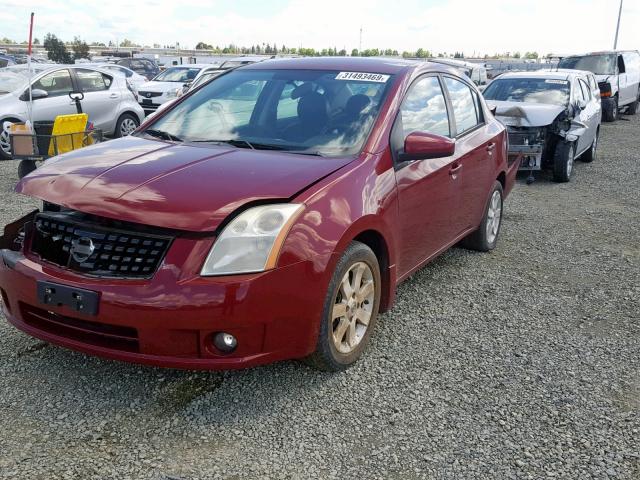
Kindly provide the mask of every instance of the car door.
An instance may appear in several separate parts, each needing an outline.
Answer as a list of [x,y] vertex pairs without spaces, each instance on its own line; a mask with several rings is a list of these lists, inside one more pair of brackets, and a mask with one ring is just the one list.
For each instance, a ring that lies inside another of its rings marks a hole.
[[423,131],[448,137],[452,136],[449,120],[448,108],[439,77],[435,75],[426,75],[414,81],[403,100],[392,131],[391,146],[394,157],[398,197],[399,219],[399,236],[400,250],[398,264],[399,275],[404,276],[444,248],[455,236],[455,230],[452,226],[451,215],[457,208],[458,201],[457,172],[458,167],[453,157],[417,160],[405,162],[399,160],[401,154],[404,150],[404,140],[413,131]]
[[625,52],[623,55],[625,66],[627,81],[627,86],[629,93],[629,101],[630,103],[637,100],[640,93],[640,55],[636,52]]
[[626,66],[623,55],[619,54],[617,57],[618,75],[618,105],[621,106],[627,105],[631,100],[630,89],[628,83],[626,70]]
[[34,121],[44,121],[53,122],[58,115],[63,115],[76,113],[75,101],[74,103],[68,95],[74,90],[72,78],[69,69],[58,69],[47,73],[37,80],[32,85],[32,90],[43,90],[47,92],[47,97],[33,100],[33,107],[32,116]]
[[583,148],[585,150],[591,146],[597,134],[597,130],[600,122],[601,113],[599,107],[598,100],[593,97],[591,89],[585,79],[580,78],[578,81],[582,90],[583,96],[586,102],[586,106],[581,113],[581,119],[588,127],[585,133],[585,142],[583,142]]
[[89,114],[89,121],[93,123],[95,127],[104,131],[109,134],[114,131],[122,95],[113,77],[96,70],[78,68],[74,69],[79,89],[84,94],[84,98],[81,103],[82,104],[83,112]]
[[477,227],[481,220],[484,210],[485,204],[484,200],[494,180],[492,161],[496,146],[492,136],[487,130],[479,98],[470,85],[457,78],[448,75],[443,77],[447,95],[450,101],[452,116],[456,134],[456,152],[455,156],[461,168],[460,175],[460,205],[451,219],[455,224],[455,235],[459,234],[472,227]]
[[576,149],[575,153],[579,154],[590,144],[588,135],[589,135],[587,118],[586,117],[585,109],[579,105],[584,105],[586,102],[583,91],[577,78],[574,78],[571,84],[572,91],[571,96],[571,103],[572,107],[575,111],[574,119],[579,122],[585,125],[586,129],[584,133],[579,136],[576,142]]

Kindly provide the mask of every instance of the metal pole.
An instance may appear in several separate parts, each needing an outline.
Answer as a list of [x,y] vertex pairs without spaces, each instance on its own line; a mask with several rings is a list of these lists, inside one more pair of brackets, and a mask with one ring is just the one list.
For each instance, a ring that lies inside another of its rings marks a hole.
[[27,66],[28,68],[28,82],[29,100],[28,117],[31,124],[31,128],[33,128],[32,109],[32,92],[31,77],[32,79],[31,70],[32,46],[32,38],[34,18],[34,13],[32,12],[30,16],[30,26],[28,48]]
[[359,52],[361,55],[362,49],[362,27],[360,28],[359,43]]
[[623,4],[623,0],[620,0],[619,13],[617,23],[614,45],[613,49],[616,50],[617,48],[619,30],[620,26],[621,16]]

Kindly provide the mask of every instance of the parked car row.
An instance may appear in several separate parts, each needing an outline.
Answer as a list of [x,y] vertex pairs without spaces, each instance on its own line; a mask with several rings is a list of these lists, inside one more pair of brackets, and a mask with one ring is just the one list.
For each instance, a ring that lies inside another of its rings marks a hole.
[[40,339],[98,356],[169,367],[215,369],[240,368],[291,358],[305,359],[318,368],[335,371],[349,367],[363,354],[379,313],[392,307],[397,285],[454,244],[485,252],[496,248],[506,199],[520,167],[532,171],[550,168],[556,181],[569,181],[575,160],[594,161],[597,152],[603,83],[623,85],[612,77],[600,82],[593,72],[571,69],[501,74],[482,92],[461,65],[366,58],[330,58],[273,59],[228,69],[202,65],[173,66],[138,88],[136,100],[125,76],[94,67],[54,67],[68,72],[72,88],[92,92],[81,80],[91,72],[94,83],[116,84],[128,92],[127,101],[152,113],[130,136],[67,153],[20,180],[16,191],[45,201],[42,208],[7,226],[0,240],[0,290],[5,315],[15,326]]

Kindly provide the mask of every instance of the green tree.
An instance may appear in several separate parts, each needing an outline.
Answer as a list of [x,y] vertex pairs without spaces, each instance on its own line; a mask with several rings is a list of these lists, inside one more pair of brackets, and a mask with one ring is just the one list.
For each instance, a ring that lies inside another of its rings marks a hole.
[[519,59],[520,57],[521,59],[521,55],[520,52],[516,52],[513,54],[513,58]]
[[139,47],[139,45],[130,40],[125,38],[120,44],[121,47]]
[[347,53],[346,49],[342,48],[344,49],[341,49],[338,53],[339,56],[346,56],[347,54]]
[[353,48],[351,52],[351,56],[359,56],[359,50],[357,48]]
[[524,56],[524,58],[529,59],[538,59],[539,57],[539,56],[538,52],[534,52],[526,52]]
[[195,47],[196,50],[211,50],[213,49],[212,45],[207,44],[204,42],[198,42]]
[[80,39],[79,37],[74,37],[74,40],[72,44],[72,49],[74,53],[74,60],[80,59],[82,58],[87,59],[91,58],[89,54],[90,50],[88,44]]
[[49,33],[45,36],[43,45],[47,52],[48,59],[49,59],[57,63],[71,63],[72,59],[70,55],[67,51],[65,44],[54,35]]

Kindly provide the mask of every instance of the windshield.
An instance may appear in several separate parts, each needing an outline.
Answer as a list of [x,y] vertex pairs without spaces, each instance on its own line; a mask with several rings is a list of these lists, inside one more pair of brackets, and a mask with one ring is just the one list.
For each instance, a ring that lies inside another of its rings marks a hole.
[[560,60],[558,67],[560,68],[584,70],[600,75],[610,75],[615,74],[616,56],[609,54],[604,55],[594,55],[570,57],[565,58]]
[[207,72],[198,77],[192,84],[191,88],[194,88],[218,76],[225,71],[223,70],[217,70],[215,71]]
[[510,78],[508,79],[496,79],[484,90],[483,94],[486,100],[532,103],[550,104],[564,106],[568,104],[569,98],[569,81],[558,79],[528,78]]
[[177,82],[184,83],[192,81],[197,75],[200,70],[199,68],[191,68],[173,67],[175,68],[170,68],[159,74],[153,79],[154,81],[173,82]]
[[210,143],[227,142],[239,147],[290,151],[327,156],[353,154],[359,152],[369,132],[392,81],[392,75],[310,70],[249,70],[232,71],[206,84],[149,126],[149,135],[176,141]]

